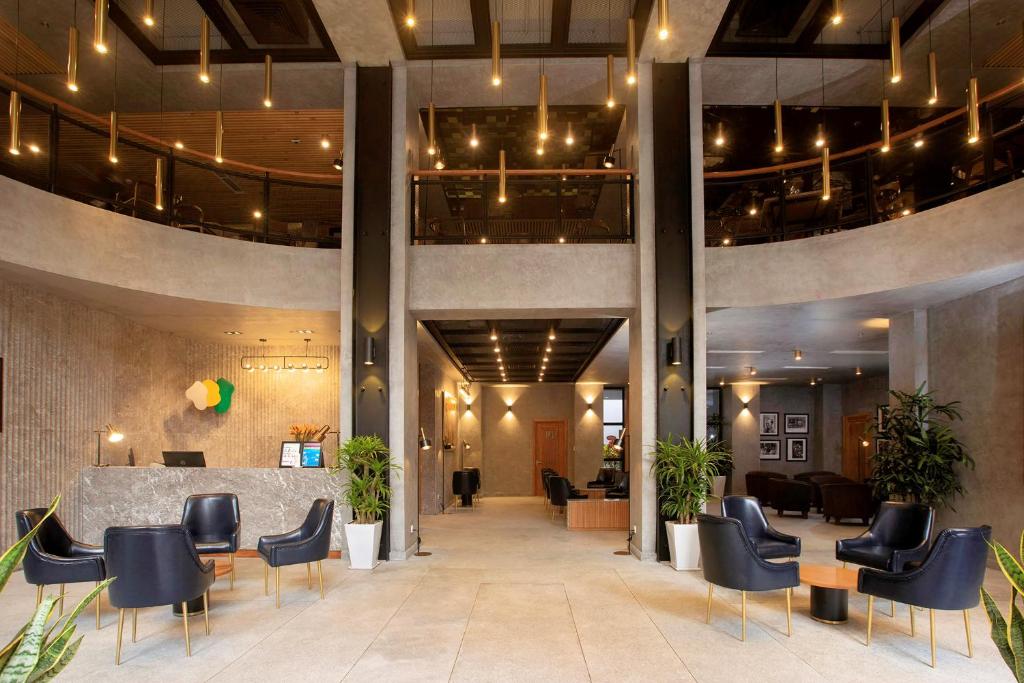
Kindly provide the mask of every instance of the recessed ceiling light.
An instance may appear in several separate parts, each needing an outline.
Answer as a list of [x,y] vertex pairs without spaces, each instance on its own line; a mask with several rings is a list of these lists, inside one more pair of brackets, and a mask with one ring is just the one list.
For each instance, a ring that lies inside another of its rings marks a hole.
[[300,334],[313,334],[315,330],[309,329],[298,329],[290,331],[293,333]]
[[830,370],[832,366],[823,366],[801,365],[784,365],[782,369],[807,369],[826,370]]
[[224,334],[231,335],[241,335],[242,333],[241,331],[231,330],[227,331],[225,331]]
[[761,354],[765,352],[762,350],[709,350],[705,353],[714,354]]
[[839,355],[888,355],[888,350],[834,350],[829,353]]

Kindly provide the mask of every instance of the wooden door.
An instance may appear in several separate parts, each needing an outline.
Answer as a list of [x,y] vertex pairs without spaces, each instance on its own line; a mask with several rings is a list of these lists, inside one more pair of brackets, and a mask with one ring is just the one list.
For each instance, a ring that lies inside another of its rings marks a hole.
[[567,467],[567,426],[565,421],[534,421],[534,446],[533,450],[534,462],[533,472],[534,486],[534,495],[543,495],[543,485],[540,474],[542,468],[550,468],[556,471],[561,476],[568,476]]
[[868,428],[871,422],[871,416],[867,414],[857,414],[843,417],[842,473],[846,477],[858,482],[863,482],[870,474],[871,467],[869,458],[872,451],[870,446],[864,447],[862,442],[865,440]]

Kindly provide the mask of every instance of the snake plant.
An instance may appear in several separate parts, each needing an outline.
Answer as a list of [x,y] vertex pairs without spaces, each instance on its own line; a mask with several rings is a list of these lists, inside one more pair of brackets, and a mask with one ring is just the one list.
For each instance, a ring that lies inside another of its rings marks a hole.
[[[90,602],[114,580],[108,579],[95,587],[68,615],[59,618],[50,626],[50,622],[55,605],[60,601],[60,596],[47,596],[36,609],[30,621],[22,627],[11,641],[0,650],[0,683],[31,683],[50,680],[60,674],[72,660],[80,647],[83,635],[73,640],[76,629],[75,620]],[[0,556],[0,593],[11,575],[26,554],[29,544],[39,530],[38,525]],[[60,496],[56,496],[43,519],[53,514],[60,501]]]
[[1002,614],[992,597],[982,587],[981,594],[991,625],[991,636],[1005,662],[1018,683],[1024,683],[1024,618],[1016,603],[1018,593],[1024,593],[1024,567],[1020,564],[1024,557],[1024,533],[1022,533],[1020,549],[1021,561],[1016,558],[999,542],[990,543],[996,557],[997,563],[1010,584],[1011,591],[1007,618]]

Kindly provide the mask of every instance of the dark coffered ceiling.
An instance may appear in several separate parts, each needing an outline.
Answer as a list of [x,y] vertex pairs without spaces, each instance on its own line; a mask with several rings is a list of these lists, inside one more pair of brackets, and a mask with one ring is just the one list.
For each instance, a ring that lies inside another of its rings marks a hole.
[[[509,383],[537,382],[547,344],[550,348],[544,382],[575,382],[623,322],[623,319],[596,318],[563,320],[443,321],[426,321],[422,323],[469,381],[502,382],[496,359],[501,356]],[[491,329],[497,329],[499,337],[497,341],[491,341]],[[551,329],[555,331],[555,340],[549,341],[548,336]]]
[[[415,0],[388,0],[405,56],[410,60],[486,58],[490,56],[492,21],[501,20],[502,57],[602,57],[608,54],[623,57],[626,51],[626,24],[629,17],[636,19],[638,51],[652,10],[653,0]],[[410,5],[414,6],[417,22],[413,30],[404,25]]]

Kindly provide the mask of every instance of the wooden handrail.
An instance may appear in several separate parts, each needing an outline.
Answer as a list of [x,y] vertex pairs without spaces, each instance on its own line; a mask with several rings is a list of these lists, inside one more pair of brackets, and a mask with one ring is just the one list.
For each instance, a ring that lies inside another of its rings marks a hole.
[[[708,172],[704,174],[704,179],[735,178],[778,173],[784,171],[816,166],[822,162],[819,156],[810,159],[771,166],[733,171]],[[910,130],[893,134],[891,138],[891,145],[916,136],[965,114],[967,108],[964,106],[935,118]],[[872,143],[830,155],[832,162],[860,155],[872,150],[881,148],[881,141]],[[1006,86],[980,99],[980,103],[987,103],[1001,98],[1020,90],[1024,90],[1024,82],[1017,82]]]
[[[225,158],[222,163],[217,163],[214,156],[191,148],[175,151],[176,155],[186,155],[209,161],[212,167],[231,166],[240,170],[262,174],[267,173],[274,176],[284,176],[306,180],[328,181],[332,184],[340,184],[341,178],[335,174],[316,174],[262,166]],[[62,112],[103,128],[109,125],[108,119],[91,113],[45,93],[22,82],[16,81],[6,74],[0,74],[0,81],[12,89],[16,89],[30,99],[57,106]],[[156,137],[128,127],[118,126],[118,134],[126,134],[157,147],[163,147],[169,150],[173,149],[173,144]]]
[[[625,177],[633,175],[633,171],[625,169],[509,169],[505,172],[507,176],[617,176]],[[415,177],[456,177],[479,176],[496,176],[500,173],[498,169],[471,169],[467,170],[451,169],[438,170],[430,169],[412,171],[411,175]]]

